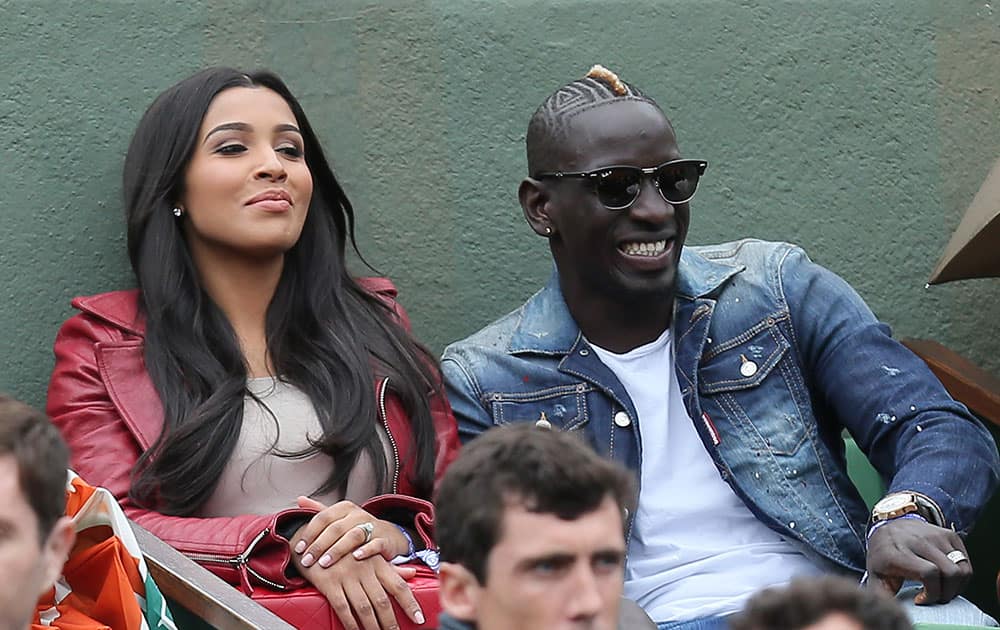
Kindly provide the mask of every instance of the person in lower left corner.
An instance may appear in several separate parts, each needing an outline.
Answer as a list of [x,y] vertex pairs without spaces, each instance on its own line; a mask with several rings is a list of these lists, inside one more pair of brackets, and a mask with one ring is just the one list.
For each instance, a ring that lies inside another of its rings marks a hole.
[[29,627],[37,599],[50,588],[59,576],[75,538],[75,532],[71,520],[64,516],[68,450],[56,429],[42,413],[0,393],[0,577],[0,630],[24,630]]

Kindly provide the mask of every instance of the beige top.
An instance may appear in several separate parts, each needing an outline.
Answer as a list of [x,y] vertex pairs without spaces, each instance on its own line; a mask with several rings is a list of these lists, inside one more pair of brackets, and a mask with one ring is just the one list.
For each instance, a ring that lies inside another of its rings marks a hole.
[[[199,517],[234,516],[248,514],[268,514],[294,507],[298,496],[309,496],[328,505],[346,499],[360,504],[378,493],[373,463],[367,453],[362,452],[350,474],[345,496],[336,490],[320,495],[315,494],[331,472],[334,459],[317,451],[303,458],[292,458],[287,455],[309,448],[308,436],[317,439],[322,435],[322,428],[310,399],[298,388],[277,378],[265,377],[248,379],[247,387],[258,399],[247,395],[244,399],[243,422],[237,444],[215,490],[199,511]],[[383,426],[379,423],[378,428],[388,466],[392,463],[392,449]]]

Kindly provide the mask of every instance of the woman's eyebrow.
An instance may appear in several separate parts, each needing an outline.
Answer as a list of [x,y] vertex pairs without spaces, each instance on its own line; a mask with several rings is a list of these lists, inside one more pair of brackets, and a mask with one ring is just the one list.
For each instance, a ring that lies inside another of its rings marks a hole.
[[205,142],[215,133],[227,130],[234,130],[246,132],[251,131],[252,128],[249,124],[241,122],[231,122],[218,125],[208,132],[205,137]]
[[[208,132],[205,137],[205,143],[215,133],[227,130],[234,130],[244,132],[249,132],[253,129],[251,125],[243,122],[229,122],[218,125]],[[285,123],[274,126],[274,132],[293,132],[302,135],[300,129],[294,125],[289,123]]]

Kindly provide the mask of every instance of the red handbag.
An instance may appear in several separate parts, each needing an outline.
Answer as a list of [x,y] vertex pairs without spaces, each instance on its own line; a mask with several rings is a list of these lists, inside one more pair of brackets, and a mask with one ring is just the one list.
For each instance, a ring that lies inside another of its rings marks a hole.
[[[277,591],[261,588],[254,589],[252,598],[296,628],[307,628],[311,630],[343,630],[343,626],[325,597],[315,588],[310,586],[288,591]],[[424,630],[437,627],[440,610],[439,591],[439,582],[437,574],[427,566],[419,563],[409,565],[417,568],[417,575],[407,582],[425,617],[425,625],[415,625],[393,599],[393,607],[401,630]]]

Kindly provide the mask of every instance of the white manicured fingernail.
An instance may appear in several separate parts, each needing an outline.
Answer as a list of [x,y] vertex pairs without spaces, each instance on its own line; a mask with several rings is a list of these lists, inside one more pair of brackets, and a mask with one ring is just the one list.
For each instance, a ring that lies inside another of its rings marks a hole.
[[327,554],[325,554],[319,559],[318,564],[324,568],[326,568],[332,564],[332,558]]
[[304,540],[299,540],[296,544],[294,548],[294,551],[301,554],[306,548],[306,544]]
[[419,625],[420,624],[421,625],[425,623],[425,619],[421,611],[420,612],[419,610],[415,612],[415,617]]
[[357,559],[363,559],[363,554],[361,550],[362,549],[358,549],[354,551],[352,555]]

